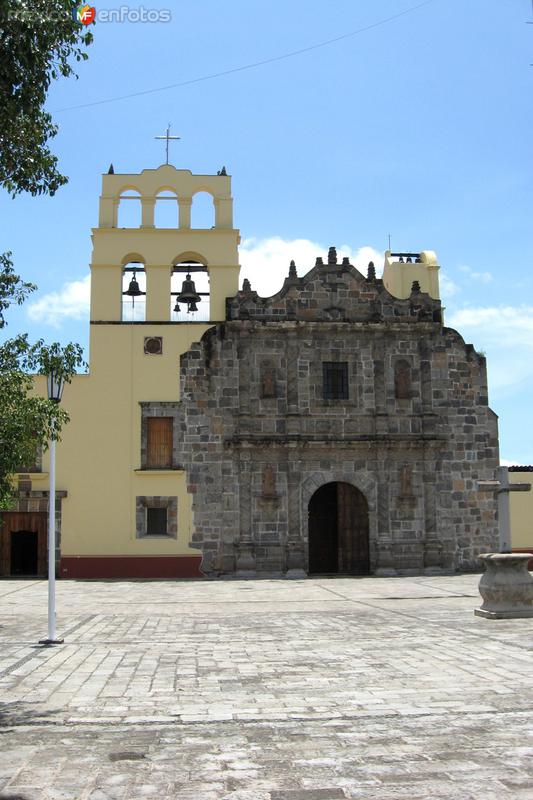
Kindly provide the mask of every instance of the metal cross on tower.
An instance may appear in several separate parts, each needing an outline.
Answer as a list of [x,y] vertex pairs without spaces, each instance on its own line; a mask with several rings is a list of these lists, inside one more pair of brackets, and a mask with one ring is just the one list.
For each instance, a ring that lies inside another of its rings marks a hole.
[[170,131],[171,123],[169,123],[166,132],[165,136],[157,136],[153,138],[160,140],[166,140],[166,164],[169,165],[169,140],[179,140],[182,138],[178,136],[171,136]]
[[510,533],[510,512],[509,493],[512,491],[531,491],[531,483],[509,483],[508,472],[508,467],[499,467],[497,471],[498,480],[492,481],[478,481],[478,488],[483,491],[496,491],[498,498],[498,512],[500,543],[500,552],[504,553],[511,552]]

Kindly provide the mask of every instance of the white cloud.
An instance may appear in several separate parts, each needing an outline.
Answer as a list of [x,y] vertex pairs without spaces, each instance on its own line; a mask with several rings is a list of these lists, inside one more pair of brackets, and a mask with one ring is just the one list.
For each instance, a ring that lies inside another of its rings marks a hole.
[[489,386],[492,390],[504,389],[517,386],[533,379],[533,306],[524,306],[478,307],[467,307],[453,311],[445,316],[445,324],[458,330],[467,341],[472,339],[477,349],[481,349],[486,352],[488,360]]
[[472,270],[469,266],[465,265],[460,265],[458,269],[462,272],[467,275],[473,280],[486,284],[492,282],[493,278],[492,274],[487,271],[481,272]]
[[455,295],[460,291],[460,287],[450,278],[448,277],[446,273],[441,272],[439,276],[439,280],[440,294],[443,299],[450,298]]
[[90,275],[87,275],[84,279],[66,283],[59,291],[46,294],[34,302],[28,304],[27,312],[30,319],[36,322],[42,322],[58,329],[64,320],[72,319],[76,320],[87,319],[89,315],[90,295]]
[[[240,248],[240,261],[242,266],[240,278],[241,284],[244,278],[248,278],[254,290],[261,296],[271,296],[280,290],[284,280],[288,275],[290,261],[295,260],[299,277],[307,273],[315,264],[318,255],[327,260],[328,246],[306,239],[287,240],[280,237],[272,237],[264,239],[245,239]],[[383,271],[384,254],[370,246],[365,246],[357,249],[344,245],[337,248],[339,262],[346,256],[350,258],[350,262],[365,275],[369,261],[374,261],[378,277]]]
[[511,306],[491,307],[467,307],[452,312],[447,318],[447,324],[460,329],[481,330],[485,336],[495,343],[511,343],[523,345],[533,348],[533,306],[523,306],[515,307]]

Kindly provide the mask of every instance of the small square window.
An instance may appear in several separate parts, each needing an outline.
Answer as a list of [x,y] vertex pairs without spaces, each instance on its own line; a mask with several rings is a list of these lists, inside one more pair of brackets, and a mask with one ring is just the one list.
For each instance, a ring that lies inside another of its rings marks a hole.
[[136,538],[153,537],[168,537],[177,538],[177,498],[165,496],[136,496],[135,514]]
[[162,536],[167,535],[167,508],[152,508],[148,507],[146,510],[146,536]]
[[348,362],[323,362],[323,395],[324,399],[349,399],[348,388]]

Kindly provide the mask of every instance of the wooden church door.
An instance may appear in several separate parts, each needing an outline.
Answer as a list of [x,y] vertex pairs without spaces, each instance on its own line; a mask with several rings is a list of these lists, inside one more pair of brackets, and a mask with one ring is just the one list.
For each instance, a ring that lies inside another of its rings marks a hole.
[[327,483],[315,492],[309,503],[309,573],[329,573],[363,575],[369,573],[369,532],[368,505],[363,493],[348,483]]

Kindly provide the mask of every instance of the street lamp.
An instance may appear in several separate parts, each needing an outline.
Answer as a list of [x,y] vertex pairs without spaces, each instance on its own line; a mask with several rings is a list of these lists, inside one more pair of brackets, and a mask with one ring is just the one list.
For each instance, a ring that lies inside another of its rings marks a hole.
[[[40,640],[40,644],[50,645],[61,644],[65,640],[56,638],[55,601],[55,559],[56,541],[55,484],[55,440],[52,435],[50,443],[49,494],[48,546],[48,635],[46,639]],[[60,404],[65,381],[61,373],[52,368],[47,377],[48,400]]]

